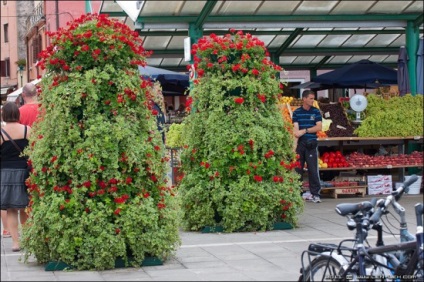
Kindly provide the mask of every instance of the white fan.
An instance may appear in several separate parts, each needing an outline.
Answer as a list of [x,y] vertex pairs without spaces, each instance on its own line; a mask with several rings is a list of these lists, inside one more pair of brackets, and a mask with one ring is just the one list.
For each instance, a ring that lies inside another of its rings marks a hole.
[[360,94],[355,94],[349,99],[350,106],[356,113],[356,120],[353,122],[360,123],[361,123],[360,114],[360,113],[366,109],[368,103],[366,98],[364,95]]

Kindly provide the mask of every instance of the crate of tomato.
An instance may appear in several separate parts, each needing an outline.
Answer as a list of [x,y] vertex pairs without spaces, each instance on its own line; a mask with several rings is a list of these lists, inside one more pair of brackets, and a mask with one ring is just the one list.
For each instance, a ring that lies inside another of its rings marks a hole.
[[325,163],[326,163],[328,168],[339,168],[348,167],[349,165],[346,160],[343,154],[339,151],[335,151],[333,152],[326,152],[321,156],[321,160]]

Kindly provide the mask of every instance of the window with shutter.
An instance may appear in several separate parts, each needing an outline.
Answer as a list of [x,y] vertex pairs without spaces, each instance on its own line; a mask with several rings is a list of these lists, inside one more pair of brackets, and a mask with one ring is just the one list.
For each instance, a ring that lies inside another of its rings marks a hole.
[[32,62],[35,63],[36,63],[37,58],[38,42],[37,37],[35,37],[34,39],[33,37],[32,44]]
[[8,37],[8,24],[4,24],[4,40],[5,44],[7,42],[9,42]]
[[9,58],[5,58],[7,59],[1,61],[1,77],[9,77],[10,75],[10,60]]

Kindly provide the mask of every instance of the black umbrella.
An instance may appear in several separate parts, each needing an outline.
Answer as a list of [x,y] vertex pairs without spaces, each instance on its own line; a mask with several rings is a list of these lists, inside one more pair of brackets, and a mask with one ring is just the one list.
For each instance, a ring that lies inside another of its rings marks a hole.
[[375,83],[369,83],[365,85],[344,84],[326,84],[310,81],[289,88],[294,89],[306,89],[317,90],[317,91],[321,90],[332,89],[341,88],[360,89],[365,88],[372,89],[377,88],[383,86],[383,85]]
[[359,61],[324,74],[312,78],[312,82],[316,82],[331,85],[343,85],[347,88],[372,88],[377,85],[390,85],[397,84],[397,71],[387,67],[368,60],[361,60]]
[[143,67],[139,65],[139,71],[140,75],[144,76],[144,77],[159,81],[162,87],[163,94],[167,95],[181,95],[185,93],[189,86],[189,77],[187,74],[171,71],[164,69],[148,66]]
[[424,69],[423,64],[424,66],[424,38],[422,37],[419,42],[419,47],[417,53],[417,63],[416,70],[417,78],[416,76],[417,82],[417,94],[424,94],[424,82],[423,84]]
[[398,87],[400,96],[404,96],[406,94],[411,92],[410,90],[409,75],[407,65],[407,61],[409,60],[407,52],[405,47],[401,46],[399,51],[398,64],[398,73],[397,71]]

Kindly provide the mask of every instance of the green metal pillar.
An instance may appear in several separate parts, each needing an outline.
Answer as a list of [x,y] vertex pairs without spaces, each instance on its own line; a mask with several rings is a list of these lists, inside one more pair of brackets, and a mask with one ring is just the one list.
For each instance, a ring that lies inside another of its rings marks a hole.
[[85,0],[85,11],[86,15],[88,13],[92,13],[91,5],[91,1],[89,0]]
[[[188,35],[189,35],[191,44],[197,43],[197,42],[203,35],[203,30],[202,28],[198,28],[195,23],[191,23],[189,24]],[[190,78],[189,85],[190,91],[193,87],[193,83],[191,79]],[[195,103],[193,105],[191,113],[196,111],[196,100]],[[193,57],[195,56],[191,55],[190,65],[194,63]],[[196,77],[197,76],[192,77],[195,79]]]
[[408,55],[409,59],[407,64],[408,68],[410,86],[411,94],[415,97],[417,90],[416,63],[417,65],[416,58],[416,54],[418,49],[419,35],[419,29],[415,26],[413,21],[408,21],[406,29],[406,48]]
[[[275,65],[279,65],[279,56],[275,53],[270,53],[270,59]],[[279,82],[281,75],[280,77],[280,72],[277,72],[276,74],[276,78]]]
[[309,70],[310,74],[310,81],[315,77],[317,76],[317,69],[313,68]]

